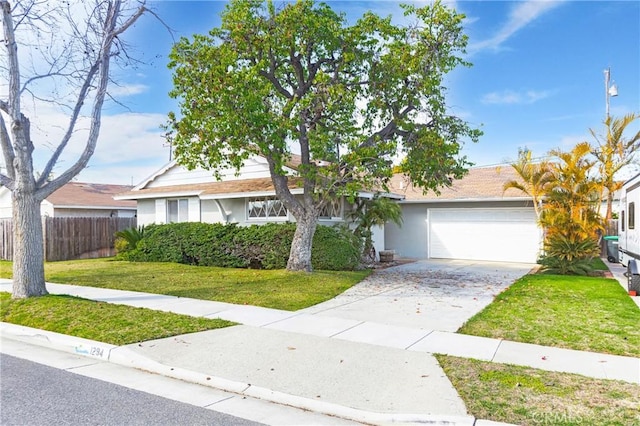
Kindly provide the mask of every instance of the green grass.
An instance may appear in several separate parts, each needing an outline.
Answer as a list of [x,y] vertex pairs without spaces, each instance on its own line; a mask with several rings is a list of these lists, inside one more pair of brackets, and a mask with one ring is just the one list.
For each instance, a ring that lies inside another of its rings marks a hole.
[[[49,282],[144,292],[259,306],[294,311],[328,300],[343,292],[366,277],[371,271],[317,271],[310,274],[301,272],[289,272],[285,270],[262,270],[207,267],[168,263],[140,263],[117,261],[110,259],[90,259],[59,262],[49,262],[45,264],[45,277]],[[5,261],[0,263],[0,278],[11,278],[11,264]]]
[[18,300],[12,300],[9,293],[0,291],[0,319],[5,322],[71,335],[116,345],[121,345],[230,326],[235,324],[226,320],[201,318],[121,305],[93,301],[70,296],[54,295]]
[[640,356],[640,311],[616,280],[607,278],[551,275],[540,274],[524,276],[497,297],[494,302],[469,320],[459,331],[461,333],[543,345],[629,356]]
[[602,259],[600,258],[594,258],[591,263],[592,268],[597,271],[608,271],[609,269]]
[[463,400],[470,414],[478,418],[521,425],[640,425],[640,386],[620,381],[594,379],[572,374],[551,372],[524,367],[493,363],[441,355],[437,355],[438,360]]

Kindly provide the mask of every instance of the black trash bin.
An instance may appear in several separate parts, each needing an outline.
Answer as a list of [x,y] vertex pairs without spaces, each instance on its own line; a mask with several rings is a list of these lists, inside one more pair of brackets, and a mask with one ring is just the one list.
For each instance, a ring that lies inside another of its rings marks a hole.
[[618,236],[605,236],[604,239],[606,241],[607,251],[607,260],[611,263],[619,263],[618,244]]

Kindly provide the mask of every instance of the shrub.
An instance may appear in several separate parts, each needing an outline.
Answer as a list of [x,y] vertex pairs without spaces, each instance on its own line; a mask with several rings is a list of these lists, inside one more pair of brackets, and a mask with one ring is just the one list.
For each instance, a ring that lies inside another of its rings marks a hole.
[[295,224],[291,223],[280,224],[272,223],[268,223],[263,225],[252,225],[248,227],[238,227],[239,231],[234,240],[234,248],[239,256],[246,260],[249,267],[263,269],[280,269],[285,268],[288,260],[291,243],[295,232]]
[[[292,223],[279,224],[271,223],[241,227],[235,224],[175,223],[163,225],[152,225],[147,228],[143,239],[137,245],[136,249],[122,253],[118,257],[124,260],[137,261],[171,262],[207,266],[271,269],[283,269],[286,265],[296,225]],[[314,239],[312,250],[312,264],[315,269],[336,270],[351,270],[359,267],[359,257],[361,250],[361,241],[346,229],[318,226]]]
[[543,271],[553,273],[564,275],[587,275],[593,270],[592,259],[599,254],[599,247],[596,241],[590,238],[583,239],[571,238],[557,234],[548,237],[545,243],[545,255],[541,258],[539,262],[542,266]]
[[139,242],[143,239],[145,230],[144,225],[139,227],[133,227],[122,230],[115,233],[116,239],[114,245],[116,253],[120,253],[129,251],[134,250]]
[[355,235],[345,227],[336,227],[318,226],[315,234],[312,249],[312,264],[315,269],[334,270],[351,270],[356,269],[359,265],[363,246],[363,242],[361,238]]
[[194,265],[232,267],[243,267],[247,266],[243,260],[232,252],[232,242],[234,234],[238,231],[235,225],[209,224],[195,222],[164,224],[150,226],[143,239],[138,245],[137,249],[128,256],[128,260],[183,263]]

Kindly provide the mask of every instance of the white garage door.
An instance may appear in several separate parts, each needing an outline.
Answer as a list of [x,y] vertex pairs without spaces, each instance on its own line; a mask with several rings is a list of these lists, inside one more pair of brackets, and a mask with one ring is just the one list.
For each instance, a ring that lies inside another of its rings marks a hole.
[[540,231],[536,224],[535,215],[532,209],[506,209],[502,208],[488,209],[466,208],[468,209],[429,209],[428,215],[429,225],[429,258],[444,258],[520,262],[536,262],[540,241]]

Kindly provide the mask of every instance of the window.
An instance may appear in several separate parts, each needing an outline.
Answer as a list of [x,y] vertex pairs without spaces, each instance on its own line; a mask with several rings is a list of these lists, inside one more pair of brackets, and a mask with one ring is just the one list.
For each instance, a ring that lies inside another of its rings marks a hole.
[[319,218],[325,220],[338,219],[342,219],[342,198],[338,199],[334,199],[329,201],[323,208],[320,213]]
[[634,229],[635,227],[635,204],[636,203],[632,202],[628,204],[628,229]]
[[626,227],[625,218],[625,212],[623,209],[620,213],[621,215],[620,217],[621,231],[625,231],[625,225]]
[[176,199],[172,200],[167,200],[167,222],[170,223],[183,222],[187,222],[189,217],[188,210],[189,202],[188,204],[188,199]]
[[287,218],[288,212],[282,202],[276,198],[272,197],[254,197],[247,200],[248,219],[260,219]]

